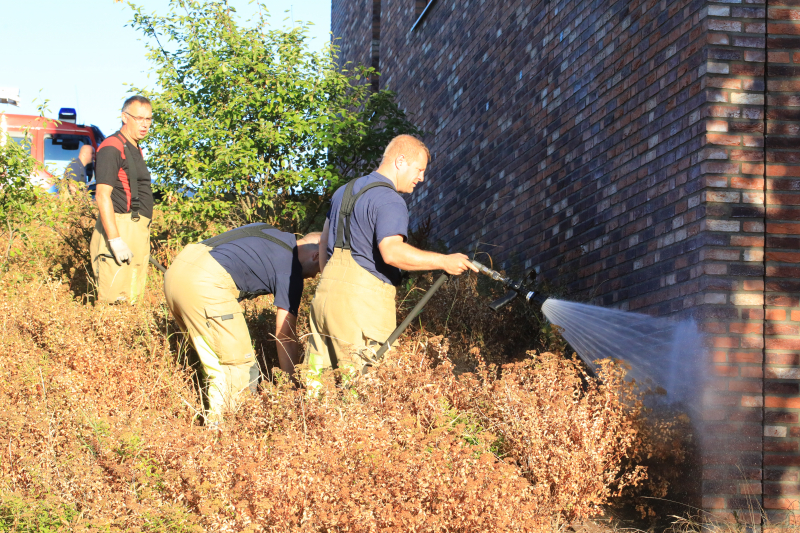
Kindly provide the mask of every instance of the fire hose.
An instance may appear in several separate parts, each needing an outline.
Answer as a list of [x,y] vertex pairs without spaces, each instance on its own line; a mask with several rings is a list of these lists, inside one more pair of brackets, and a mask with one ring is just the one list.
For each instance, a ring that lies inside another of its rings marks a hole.
[[[529,270],[518,280],[507,277],[473,259],[471,261],[481,274],[486,275],[507,287],[508,291],[505,295],[490,303],[490,308],[497,311],[520,295],[527,304],[535,303],[540,305],[547,299],[547,295],[533,289],[536,274],[534,270]],[[375,353],[375,360],[380,361],[385,353],[410,324],[422,311],[425,306],[438,289],[450,278],[449,274],[443,273],[428,290],[399,326],[394,330],[387,340]]]
[[149,259],[150,263],[152,264],[159,270],[163,273],[166,273],[166,268],[162,265],[151,255],[150,254]]

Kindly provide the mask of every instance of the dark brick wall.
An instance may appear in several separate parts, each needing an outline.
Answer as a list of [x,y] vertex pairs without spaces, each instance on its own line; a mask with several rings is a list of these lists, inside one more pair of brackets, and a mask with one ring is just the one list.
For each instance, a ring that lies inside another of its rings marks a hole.
[[373,18],[374,5],[380,6],[380,1],[368,0],[332,0],[331,31],[336,45],[340,47],[339,54],[339,64],[343,66],[348,62],[357,65],[372,66]]
[[[659,314],[693,310],[704,304],[706,277],[700,252],[708,237],[701,232],[705,211],[702,143],[706,128],[701,112],[707,96],[701,81],[706,58],[703,2],[584,1],[435,0],[414,30],[418,9],[414,1],[381,0],[381,87],[397,91],[399,102],[429,134],[425,140],[434,155],[426,183],[408,198],[414,224],[431,215],[435,234],[453,250],[489,252],[496,263],[539,267],[541,275],[586,297],[593,295],[598,303]],[[334,16],[333,31],[351,39],[349,31]],[[351,20],[365,19],[366,13],[353,9]],[[334,1],[334,13],[341,12],[340,2]]]
[[700,223],[705,209],[701,197],[700,161],[688,156],[700,152],[703,128],[699,110],[705,99],[699,80],[699,69],[704,59],[699,1],[672,2],[668,12],[657,2],[604,1],[472,2],[435,1],[421,25],[409,32],[416,16],[413,2],[382,1],[381,86],[398,91],[399,101],[430,134],[426,140],[435,155],[427,182],[409,201],[416,222],[431,214],[436,234],[454,250],[483,250],[505,264],[515,261],[539,266],[543,275],[584,294],[597,293],[599,302],[634,309],[656,308],[661,313],[679,311],[696,303],[690,296],[700,290]]
[[[693,315],[708,339],[709,369],[703,392],[703,506],[724,517],[746,516],[756,501],[772,514],[800,498],[800,253],[800,97],[800,6],[796,0],[762,0],[465,0],[434,0],[414,30],[421,3],[414,0],[380,0],[380,86],[398,92],[398,102],[428,133],[425,140],[434,155],[426,180],[408,200],[415,225],[431,215],[434,233],[454,251],[487,252],[497,264],[536,266],[544,277],[595,303],[659,315]],[[351,59],[364,57],[363,34],[349,33],[354,28],[365,28],[372,14],[347,7],[345,1],[333,0],[333,33],[354,44]]]

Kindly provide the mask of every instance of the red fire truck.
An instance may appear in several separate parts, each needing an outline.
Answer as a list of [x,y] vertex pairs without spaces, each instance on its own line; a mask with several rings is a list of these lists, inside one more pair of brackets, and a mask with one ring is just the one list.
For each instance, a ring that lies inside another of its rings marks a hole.
[[[5,132],[16,142],[27,149],[33,158],[40,162],[41,166],[31,178],[34,183],[50,191],[55,193],[55,184],[54,177],[62,177],[66,168],[73,158],[77,158],[81,147],[88,144],[94,147],[96,153],[98,147],[105,137],[98,127],[93,125],[78,125],[76,119],[76,110],[71,108],[61,108],[58,115],[58,121],[30,115],[0,114],[0,133]],[[93,163],[87,166],[87,182],[93,182]]]

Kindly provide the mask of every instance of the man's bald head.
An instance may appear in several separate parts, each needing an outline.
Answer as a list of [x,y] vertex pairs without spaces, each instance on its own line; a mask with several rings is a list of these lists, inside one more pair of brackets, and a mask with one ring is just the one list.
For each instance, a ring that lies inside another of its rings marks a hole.
[[83,145],[80,149],[79,153],[78,158],[85,167],[87,165],[93,161],[94,148],[90,145]]
[[424,174],[430,159],[429,151],[422,141],[410,135],[399,135],[392,140],[385,149],[382,160],[377,172],[392,181],[397,191],[401,193],[411,193],[417,184],[424,180]]
[[413,159],[424,153],[428,162],[430,159],[430,152],[423,142],[415,137],[410,135],[403,134],[392,139],[385,149],[381,162],[381,166],[386,162],[392,161],[401,155],[405,156],[409,159]]
[[322,234],[321,232],[312,232],[297,240],[298,259],[302,266],[304,278],[314,277],[319,271],[319,244]]

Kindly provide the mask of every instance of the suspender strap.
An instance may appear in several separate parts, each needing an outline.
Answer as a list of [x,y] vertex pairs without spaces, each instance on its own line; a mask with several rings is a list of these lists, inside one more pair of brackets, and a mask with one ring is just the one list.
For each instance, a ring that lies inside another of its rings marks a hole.
[[123,138],[125,154],[125,158],[128,163],[128,171],[127,173],[129,182],[130,194],[131,198],[130,203],[131,221],[138,221],[140,217],[139,212],[141,207],[138,192],[138,172],[135,167],[134,160],[132,156],[132,149],[126,139]]
[[395,190],[390,184],[383,182],[374,182],[367,185],[354,195],[352,191],[356,180],[352,180],[346,185],[338,215],[335,248],[340,248],[344,250],[350,250],[351,240],[350,223],[350,219],[357,201],[364,193],[373,188],[380,187],[386,187]]
[[243,227],[228,231],[218,236],[212,237],[206,240],[201,243],[213,248],[245,237],[254,237],[266,239],[282,247],[291,253],[294,248],[276,237],[263,233],[263,230],[276,229],[275,227],[269,224],[264,223],[255,225]]
[[[276,229],[270,224],[263,223],[261,224],[253,225],[230,230],[218,236],[213,237],[200,242],[212,248],[246,237],[254,237],[268,240],[282,247],[292,254],[294,248],[276,237],[263,233],[263,230]],[[238,298],[240,300],[250,299],[262,295],[269,294],[269,291],[240,291]]]
[[349,242],[345,248],[344,235],[345,217],[349,218],[349,216],[345,215],[346,206],[350,205],[353,206],[355,202],[350,202],[353,195],[352,192],[355,180],[351,180],[346,186],[340,207],[337,220],[337,233],[334,248],[348,249],[350,249]]

